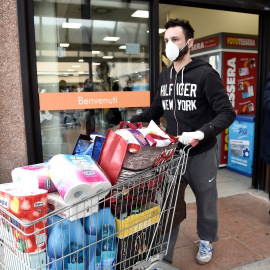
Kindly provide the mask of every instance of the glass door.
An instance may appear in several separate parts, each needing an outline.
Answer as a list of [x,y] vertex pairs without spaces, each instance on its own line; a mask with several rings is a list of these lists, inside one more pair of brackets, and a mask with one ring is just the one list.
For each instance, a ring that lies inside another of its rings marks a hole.
[[56,154],[71,154],[79,134],[89,134],[95,131],[106,133],[108,128],[118,124],[122,120],[127,120],[133,115],[140,112],[142,108],[150,105],[149,79],[149,1],[112,0],[114,1],[96,0],[34,0],[34,15],[37,67],[38,87],[40,102],[40,121],[42,138],[43,156],[44,161]]

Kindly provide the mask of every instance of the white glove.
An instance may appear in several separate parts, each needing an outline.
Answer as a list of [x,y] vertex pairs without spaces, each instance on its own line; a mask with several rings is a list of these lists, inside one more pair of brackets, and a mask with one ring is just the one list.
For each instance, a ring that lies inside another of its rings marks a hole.
[[179,138],[179,142],[182,142],[180,143],[187,145],[185,144],[189,144],[192,140],[202,140],[204,137],[204,133],[201,131],[196,131],[194,132],[183,132],[181,136]]

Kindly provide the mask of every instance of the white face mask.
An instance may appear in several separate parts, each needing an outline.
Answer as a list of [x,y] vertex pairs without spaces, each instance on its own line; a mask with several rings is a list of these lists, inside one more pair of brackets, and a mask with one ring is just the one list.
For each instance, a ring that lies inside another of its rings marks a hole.
[[170,39],[168,42],[166,46],[166,49],[165,50],[167,58],[171,61],[173,61],[178,57],[180,52],[185,48],[188,43],[190,39],[186,42],[186,43],[183,48],[179,50],[179,49],[176,44],[174,44]]

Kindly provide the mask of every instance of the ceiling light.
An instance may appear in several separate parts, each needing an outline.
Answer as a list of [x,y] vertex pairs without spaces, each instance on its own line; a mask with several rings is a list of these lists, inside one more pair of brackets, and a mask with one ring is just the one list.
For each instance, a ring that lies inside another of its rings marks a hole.
[[[159,30],[159,34],[160,34],[166,31],[166,29],[160,28],[159,28],[158,32]],[[149,30],[145,31],[148,33],[149,33]]]
[[112,59],[114,57],[112,56],[103,56],[104,59]]
[[65,22],[62,24],[62,28],[66,28],[77,29],[81,28],[81,25],[83,24],[79,23],[71,23]]
[[106,37],[102,40],[107,41],[116,41],[120,39],[120,37]]
[[99,51],[92,51],[92,54],[99,54],[101,52]]
[[60,45],[58,46],[63,47],[69,47],[70,44],[68,43],[60,43]]
[[123,45],[118,48],[120,49],[126,49],[126,47],[127,46]]
[[74,72],[74,70],[70,69],[66,70],[69,72]]
[[92,65],[100,65],[100,63],[97,63],[93,62]]
[[76,67],[76,68],[81,66],[79,65],[72,65],[72,67]]
[[142,10],[138,10],[131,15],[133,17],[145,18],[149,18],[149,12],[147,11]]
[[84,60],[82,59],[77,60],[80,62],[84,62]]

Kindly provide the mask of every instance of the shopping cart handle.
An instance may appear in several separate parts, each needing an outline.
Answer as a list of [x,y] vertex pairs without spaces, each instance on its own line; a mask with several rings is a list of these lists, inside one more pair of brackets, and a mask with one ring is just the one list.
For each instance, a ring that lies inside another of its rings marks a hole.
[[193,139],[190,143],[189,141],[189,145],[192,145],[190,146],[195,147],[199,142],[199,140],[197,139]]

